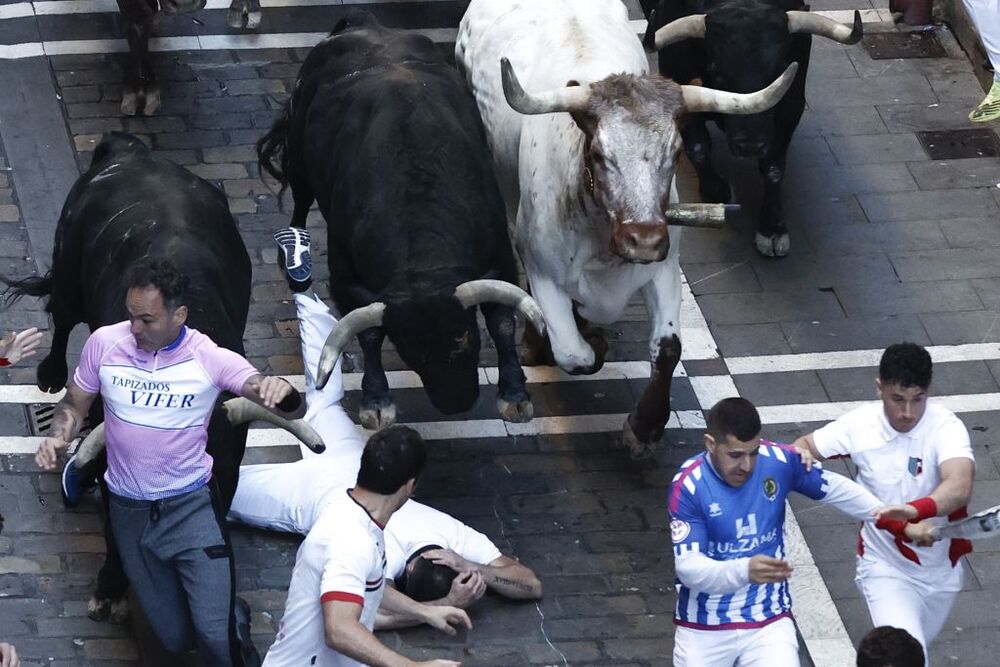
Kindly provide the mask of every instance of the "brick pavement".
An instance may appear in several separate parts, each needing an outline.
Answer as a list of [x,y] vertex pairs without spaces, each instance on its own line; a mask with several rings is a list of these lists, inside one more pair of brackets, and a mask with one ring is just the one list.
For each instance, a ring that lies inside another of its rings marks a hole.
[[[861,48],[814,40],[807,111],[792,147],[786,197],[793,256],[776,263],[755,257],[748,219],[724,232],[686,232],[682,253],[685,271],[724,356],[877,348],[903,337],[930,345],[998,340],[995,247],[1000,244],[995,160],[930,161],[915,138],[918,130],[959,128],[978,95],[968,62],[945,33],[948,58],[923,61],[872,61]],[[636,467],[610,448],[610,435],[550,436],[435,442],[431,472],[419,490],[426,500],[468,521],[537,569],[547,589],[539,606],[488,601],[474,612],[475,633],[449,640],[425,629],[388,634],[386,642],[415,656],[461,656],[466,664],[662,665],[671,648],[672,563],[665,545],[662,494],[676,465],[699,446],[697,432],[673,431],[657,463]],[[294,312],[276,272],[268,235],[286,221],[270,189],[259,181],[252,147],[284,101],[306,49],[168,53],[155,56],[165,100],[156,118],[120,118],[117,56],[62,56],[49,59],[81,167],[101,133],[112,130],[135,131],[160,154],[219,184],[229,196],[254,263],[253,299],[245,343],[252,362],[269,372],[301,373]],[[0,508],[7,520],[0,550],[0,631],[15,638],[32,665],[134,665],[137,652],[125,629],[86,620],[85,607],[102,549],[94,502],[69,512],[59,502],[55,476],[36,474],[28,456],[0,456]],[[936,662],[993,665],[997,620],[996,545],[984,542],[967,562],[967,588],[933,653]],[[237,528],[238,585],[255,610],[254,629],[260,647],[269,644],[280,615],[297,539]],[[853,640],[867,629],[868,616],[851,582],[853,526],[827,510],[798,502],[796,514]],[[761,405],[863,399],[870,395],[870,368],[736,376],[738,390]],[[994,413],[966,413],[979,461],[975,508],[993,504],[999,496]],[[18,201],[8,178],[0,183],[0,255],[5,273],[30,274],[32,249],[10,206]],[[940,366],[936,386],[943,393],[997,392],[997,362],[971,361]],[[600,405],[613,385],[579,389],[573,397],[561,385],[533,389],[540,416]],[[618,359],[643,358],[645,349],[641,306],[612,331],[612,350]],[[5,328],[46,324],[37,304],[26,300],[3,314]],[[730,162],[740,200],[752,203],[758,195],[751,165]],[[249,462],[291,458],[295,453],[281,448],[250,451]],[[767,426],[770,437],[791,437],[816,423]],[[23,369],[0,370],[1,382],[31,383],[33,372]],[[15,409],[0,420],[9,435],[24,435]],[[858,0],[818,0],[813,9],[860,7]],[[396,397],[421,418],[420,392]],[[320,219],[309,221],[321,255],[326,240]],[[387,368],[402,367],[389,350]],[[677,391],[692,395],[683,381]]]

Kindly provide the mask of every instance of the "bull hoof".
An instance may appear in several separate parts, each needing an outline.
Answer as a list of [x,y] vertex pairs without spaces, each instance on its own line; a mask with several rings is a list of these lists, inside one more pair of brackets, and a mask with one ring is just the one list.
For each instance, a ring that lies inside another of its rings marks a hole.
[[227,13],[227,23],[229,27],[236,29],[243,29],[254,30],[258,28],[261,22],[262,14],[260,10],[253,11],[249,11],[245,8],[235,8],[231,7]]
[[657,448],[658,441],[645,442],[640,439],[636,434],[631,423],[631,415],[624,421],[622,436],[622,446],[627,448],[630,458],[637,461],[647,460],[653,457]]
[[498,397],[497,402],[497,410],[503,420],[507,422],[518,423],[525,423],[533,420],[533,405],[530,400],[516,401],[509,401]]
[[130,614],[128,598],[126,597],[111,603],[110,615],[108,620],[114,624],[124,624],[128,622]]
[[39,365],[37,371],[37,385],[40,390],[49,393],[56,393],[65,388],[68,377],[68,370],[64,359],[59,359],[48,355]]
[[144,97],[143,114],[148,117],[154,115],[160,105],[160,92],[157,88],[152,90],[147,91]]
[[390,405],[373,408],[362,408],[359,412],[359,420],[363,428],[375,431],[393,425],[396,421],[396,410],[395,405],[390,403]]
[[109,598],[98,600],[94,597],[91,597],[88,603],[88,610],[87,614],[90,619],[99,622],[107,620],[115,624],[123,624],[127,622],[129,617],[129,609],[128,598],[124,597],[119,600],[113,600]]
[[767,236],[757,233],[755,239],[756,250],[762,255],[768,257],[778,258],[786,256],[790,250],[790,240],[787,233],[776,234],[771,236]]
[[123,94],[120,108],[123,115],[130,116],[135,116],[137,112],[138,101],[136,92],[127,92]]
[[607,354],[609,348],[607,338],[603,330],[597,329],[591,329],[584,333],[584,338],[594,351],[594,373],[604,365]]

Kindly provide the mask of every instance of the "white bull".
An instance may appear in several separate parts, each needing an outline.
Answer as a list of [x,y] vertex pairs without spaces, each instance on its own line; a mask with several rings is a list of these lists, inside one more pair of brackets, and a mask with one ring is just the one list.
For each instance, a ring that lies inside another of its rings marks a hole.
[[634,292],[641,290],[651,319],[651,379],[638,405],[624,423],[624,441],[635,458],[648,455],[658,442],[669,415],[670,382],[681,353],[679,317],[681,293],[677,227],[670,238],[667,225],[668,207],[678,200],[672,179],[681,141],[676,119],[684,111],[755,113],[776,104],[794,77],[795,65],[766,90],[744,96],[675,83],[649,74],[647,57],[620,0],[473,0],[461,22],[455,56],[472,87],[488,133],[514,239],[529,278],[531,291],[543,310],[554,362],[570,373],[592,373],[602,366],[607,345],[602,336],[581,330],[585,320],[605,325],[617,321]]

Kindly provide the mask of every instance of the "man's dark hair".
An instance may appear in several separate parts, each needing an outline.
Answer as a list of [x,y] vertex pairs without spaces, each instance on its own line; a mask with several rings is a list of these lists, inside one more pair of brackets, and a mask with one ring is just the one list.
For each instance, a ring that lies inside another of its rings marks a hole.
[[920,642],[913,637],[905,630],[889,626],[880,626],[870,631],[862,640],[858,648],[856,667],[923,667],[925,663],[925,654]]
[[165,305],[169,310],[173,310],[185,304],[190,282],[187,276],[180,271],[174,263],[167,259],[147,259],[139,261],[129,267],[124,280],[126,289],[155,287],[160,293]]
[[884,385],[891,384],[897,384],[903,388],[916,387],[927,389],[932,381],[932,360],[926,349],[919,345],[909,342],[904,342],[891,345],[884,351],[879,364],[879,378]]
[[426,459],[426,448],[422,437],[413,429],[405,426],[394,425],[377,432],[370,437],[363,451],[356,485],[362,488],[383,495],[391,495],[411,479],[416,479],[423,469]]
[[407,565],[413,564],[412,571],[406,572],[409,567],[405,568],[403,573],[396,581],[397,587],[409,597],[418,602],[426,602],[440,599],[449,594],[453,581],[459,573],[446,566],[433,563],[430,559],[422,557],[423,552],[443,548],[438,545],[426,545],[413,553],[407,560]]
[[741,397],[729,397],[721,400],[714,405],[709,412],[707,419],[707,431],[717,443],[723,443],[730,434],[742,442],[750,441],[760,433],[761,427],[761,421],[757,410],[751,402]]

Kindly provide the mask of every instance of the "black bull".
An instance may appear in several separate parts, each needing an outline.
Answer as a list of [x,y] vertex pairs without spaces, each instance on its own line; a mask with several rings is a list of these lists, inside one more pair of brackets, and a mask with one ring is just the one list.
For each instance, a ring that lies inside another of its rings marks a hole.
[[[368,12],[352,11],[329,36],[312,50],[301,68],[291,100],[269,134],[257,144],[261,167],[293,190],[292,226],[304,227],[309,208],[316,200],[328,226],[331,297],[342,314],[384,304],[384,315],[356,330],[364,355],[361,422],[370,429],[392,422],[395,412],[381,360],[381,346],[387,334],[404,362],[419,374],[432,404],[447,415],[471,409],[479,393],[478,368],[480,340],[474,307],[456,297],[457,287],[486,277],[516,290],[516,266],[506,227],[504,205],[495,180],[485,132],[474,100],[464,81],[428,38],[384,28]],[[499,371],[498,405],[502,416],[512,422],[531,419],[531,406],[515,347],[515,323],[511,306],[479,299],[486,323],[497,350]]]
[[[141,109],[144,115],[153,115],[160,105],[160,95],[149,54],[149,41],[157,15],[161,11],[168,14],[188,13],[202,9],[208,0],[116,0],[120,12],[122,28],[129,48],[126,63],[124,84],[122,93],[121,112],[127,115],[134,115]],[[260,24],[261,16],[260,0],[232,0],[226,19],[229,27],[255,29]]]
[[[779,193],[785,173],[788,147],[805,107],[805,89],[812,35],[824,32],[791,32],[787,13],[809,9],[798,0],[640,0],[647,19],[654,10],[648,35],[681,17],[704,14],[704,37],[683,40],[663,47],[659,52],[659,72],[683,85],[699,78],[706,87],[743,93],[759,89],[771,81],[792,62],[800,63],[796,79],[781,101],[768,111],[746,116],[692,114],[682,131],[685,151],[697,173],[702,202],[729,203],[731,186],[715,171],[711,161],[711,141],[706,123],[709,118],[725,130],[731,153],[739,157],[756,158],[763,183],[763,198],[757,226],[756,247],[761,254],[774,257],[786,256],[790,246]],[[844,43],[856,43],[861,37],[860,16],[855,12],[854,30],[836,38]]]
[[[67,382],[66,346],[70,332],[77,323],[85,322],[91,330],[126,319],[124,273],[135,261],[147,257],[169,257],[191,280],[188,324],[212,338],[218,345],[242,354],[251,283],[251,262],[222,192],[179,166],[153,161],[146,147],[132,135],[114,133],[105,138],[95,151],[90,168],[76,181],[66,200],[56,232],[52,269],[46,276],[11,282],[11,295],[49,296],[46,308],[52,315],[54,329],[51,353],[37,366],[38,387],[51,393],[61,390]],[[233,427],[217,409],[210,421],[208,451],[214,458],[213,474],[228,507],[235,492],[238,470],[246,444],[247,425]],[[123,620],[126,607],[121,603],[128,587],[109,528],[105,521],[107,554],[90,609],[91,617],[100,620],[113,612],[118,620]],[[104,472],[103,454],[86,472]],[[102,418],[99,400],[91,414],[92,420]],[[109,497],[100,473],[103,499]]]

